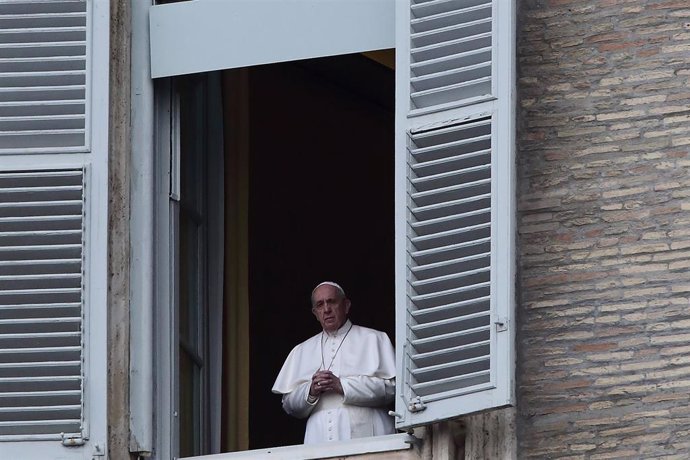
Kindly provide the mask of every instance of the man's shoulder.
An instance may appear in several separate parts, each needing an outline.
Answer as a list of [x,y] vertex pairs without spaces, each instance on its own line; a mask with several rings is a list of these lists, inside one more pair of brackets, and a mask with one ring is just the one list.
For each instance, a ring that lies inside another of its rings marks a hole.
[[375,329],[364,326],[353,324],[353,331],[359,334],[364,335],[374,335],[378,337],[388,337],[386,333]]

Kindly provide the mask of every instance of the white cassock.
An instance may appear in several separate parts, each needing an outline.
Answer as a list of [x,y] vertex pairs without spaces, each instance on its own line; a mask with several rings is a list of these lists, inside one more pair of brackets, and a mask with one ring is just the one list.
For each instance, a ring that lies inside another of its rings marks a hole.
[[[272,388],[273,393],[283,394],[282,402],[284,410],[289,414],[299,418],[308,418],[304,440],[305,444],[381,435],[394,433],[394,424],[385,407],[393,400],[395,392],[395,364],[394,350],[386,333],[353,324],[349,320],[334,334],[320,333],[293,348],[286,360]],[[328,370],[330,365],[331,372],[340,378],[344,395],[332,392],[322,394],[314,404],[309,403],[308,396],[313,374],[319,370]]]

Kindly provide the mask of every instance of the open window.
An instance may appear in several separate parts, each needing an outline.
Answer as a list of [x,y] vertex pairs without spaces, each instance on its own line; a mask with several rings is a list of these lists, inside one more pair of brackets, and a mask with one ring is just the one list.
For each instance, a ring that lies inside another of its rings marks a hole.
[[[223,318],[233,318],[235,326],[223,322],[221,370],[222,393],[221,434],[207,445],[227,451],[301,442],[302,426],[283,417],[278,400],[270,400],[270,386],[289,349],[315,332],[300,329],[314,323],[307,305],[310,288],[324,278],[342,282],[354,303],[353,320],[395,335],[398,368],[396,404],[397,426],[402,429],[512,404],[513,399],[514,283],[514,3],[494,0],[397,1],[395,71],[358,54],[237,69],[214,76],[223,98],[222,162],[224,242]],[[375,65],[396,83],[382,83],[368,76],[359,90],[352,87],[357,65]],[[210,70],[190,59],[177,67]],[[187,169],[184,151],[180,151],[181,178]],[[364,114],[354,107],[360,98],[368,108]],[[267,430],[263,421],[270,420],[281,430]],[[205,126],[192,138],[209,137]],[[392,106],[386,88],[395,93],[396,106]],[[252,45],[237,54],[251,57]],[[229,58],[220,51],[214,65]],[[218,118],[204,111],[205,121]],[[199,74],[196,79],[209,79],[212,74]],[[177,64],[167,60],[160,68]],[[331,257],[343,263],[330,264]]]
[[[394,339],[393,204],[393,168],[394,76],[391,51],[379,56],[349,55],[270,65],[177,78],[174,82],[174,99],[179,102],[175,124],[179,137],[179,187],[173,179],[170,219],[174,256],[171,266],[175,312],[168,312],[176,325],[171,358],[177,363],[172,393],[179,433],[179,455],[186,456],[222,451],[299,444],[304,436],[304,423],[283,413],[279,397],[270,390],[286,355],[293,346],[318,332],[318,324],[310,310],[309,295],[314,285],[327,278],[341,281],[353,302],[352,320],[387,332]],[[265,430],[266,419],[282,429]]]

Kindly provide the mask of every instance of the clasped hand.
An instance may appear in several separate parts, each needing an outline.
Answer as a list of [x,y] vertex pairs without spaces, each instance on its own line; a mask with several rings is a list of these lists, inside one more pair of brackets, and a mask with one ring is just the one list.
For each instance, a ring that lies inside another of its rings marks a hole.
[[313,375],[309,393],[313,396],[317,397],[324,393],[333,391],[340,394],[343,394],[342,386],[339,378],[330,371],[326,370],[320,370]]

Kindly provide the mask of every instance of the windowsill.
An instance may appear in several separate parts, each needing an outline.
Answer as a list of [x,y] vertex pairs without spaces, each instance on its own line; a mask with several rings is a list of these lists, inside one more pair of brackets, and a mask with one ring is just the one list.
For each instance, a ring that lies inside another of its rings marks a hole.
[[251,459],[261,459],[268,458],[276,460],[301,459],[305,460],[312,459],[319,459],[348,456],[410,449],[415,438],[405,433],[390,435],[355,439],[337,442],[330,442],[306,445],[297,445],[219,454],[185,458],[179,460],[228,460]]

